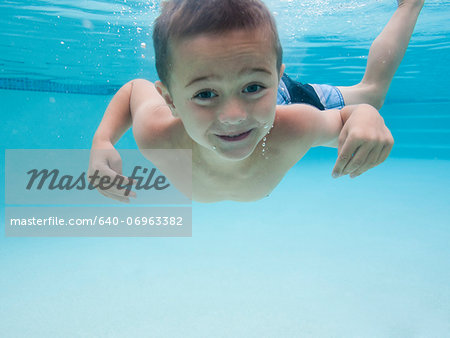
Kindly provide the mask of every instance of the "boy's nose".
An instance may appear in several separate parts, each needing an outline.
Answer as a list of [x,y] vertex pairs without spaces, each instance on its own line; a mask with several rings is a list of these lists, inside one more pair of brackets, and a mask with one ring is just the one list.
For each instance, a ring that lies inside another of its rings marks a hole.
[[234,124],[238,124],[245,120],[247,118],[247,114],[245,109],[241,102],[238,101],[240,100],[232,100],[225,105],[224,105],[219,114],[219,121],[222,123]]

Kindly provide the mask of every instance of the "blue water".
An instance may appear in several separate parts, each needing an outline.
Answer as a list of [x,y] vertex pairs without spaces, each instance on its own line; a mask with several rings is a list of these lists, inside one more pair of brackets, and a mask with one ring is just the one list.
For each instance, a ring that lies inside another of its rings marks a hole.
[[[0,337],[427,337],[450,337],[450,107],[446,76],[450,71],[450,1],[429,1],[425,5],[403,62],[394,78],[382,113],[397,142],[387,162],[354,180],[330,178],[337,151],[333,149],[314,149],[291,170],[268,198],[254,203],[193,204],[193,236],[189,238],[12,238],[0,237]],[[31,1],[3,1],[0,5],[0,79],[1,149],[87,148],[111,96],[105,95],[135,76],[156,80],[149,35],[159,4],[151,1]],[[305,82],[351,85],[359,81],[363,73],[369,46],[395,10],[396,1],[292,1],[266,1],[276,16],[285,51],[286,72]],[[116,145],[121,148],[137,148],[130,132]],[[0,218],[4,219],[4,193]],[[4,158],[0,168],[4,177]]]

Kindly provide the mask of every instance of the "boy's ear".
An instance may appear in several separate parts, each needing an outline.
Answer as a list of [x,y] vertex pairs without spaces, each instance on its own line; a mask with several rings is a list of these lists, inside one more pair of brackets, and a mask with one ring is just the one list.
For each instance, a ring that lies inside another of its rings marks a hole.
[[154,84],[158,92],[163,98],[171,110],[174,117],[178,117],[176,113],[175,112],[176,109],[174,105],[173,100],[170,93],[165,85],[160,81],[156,81]]

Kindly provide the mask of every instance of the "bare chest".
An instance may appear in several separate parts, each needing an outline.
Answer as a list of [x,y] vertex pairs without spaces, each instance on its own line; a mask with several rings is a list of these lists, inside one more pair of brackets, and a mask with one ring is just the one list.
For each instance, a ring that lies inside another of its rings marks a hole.
[[255,159],[252,163],[252,166],[244,170],[230,171],[226,171],[214,170],[194,161],[193,166],[193,185],[193,200],[200,202],[215,202],[225,200],[242,201],[253,201],[261,199],[269,195],[280,182],[288,170],[296,163],[295,159],[289,158],[282,153],[274,150],[263,155],[256,150]]

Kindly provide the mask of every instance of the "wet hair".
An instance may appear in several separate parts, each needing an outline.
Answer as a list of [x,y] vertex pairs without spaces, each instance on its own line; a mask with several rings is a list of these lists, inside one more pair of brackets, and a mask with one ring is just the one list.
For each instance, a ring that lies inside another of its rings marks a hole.
[[160,15],[155,22],[153,32],[153,40],[155,52],[155,62],[158,75],[163,84],[169,87],[170,72],[172,65],[172,60],[169,41],[193,37],[203,33],[219,34],[239,29],[269,28],[273,36],[274,47],[277,59],[277,68],[279,72],[282,62],[282,48],[280,43],[275,21],[269,10],[261,0],[169,0],[162,2]]

